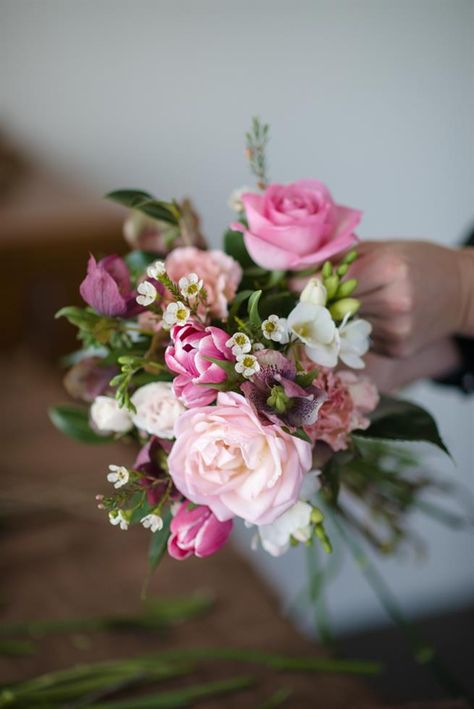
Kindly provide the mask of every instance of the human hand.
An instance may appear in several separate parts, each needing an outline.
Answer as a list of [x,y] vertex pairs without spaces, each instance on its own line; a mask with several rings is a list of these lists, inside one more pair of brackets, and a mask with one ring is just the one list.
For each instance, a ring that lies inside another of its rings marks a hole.
[[362,302],[360,314],[372,323],[373,350],[382,355],[398,358],[410,357],[431,344],[454,334],[471,334],[474,305],[474,249],[455,250],[432,243],[419,241],[388,241],[384,242],[362,242],[358,247],[359,258],[350,267],[349,277],[357,278],[359,283],[355,294]]

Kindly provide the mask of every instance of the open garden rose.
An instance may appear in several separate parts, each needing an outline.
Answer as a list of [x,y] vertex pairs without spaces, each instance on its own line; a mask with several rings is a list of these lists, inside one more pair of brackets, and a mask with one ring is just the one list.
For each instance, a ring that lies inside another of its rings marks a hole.
[[205,251],[194,247],[181,247],[172,251],[166,259],[166,270],[169,277],[176,282],[190,273],[196,273],[203,280],[207,295],[207,301],[211,314],[217,318],[226,318],[228,311],[228,302],[234,298],[242,276],[242,270],[238,262],[223,252],[218,250]]
[[226,380],[226,373],[219,365],[212,362],[209,358],[225,361],[231,361],[235,360],[230,348],[226,344],[229,338],[227,333],[221,329],[213,326],[205,327],[197,322],[189,322],[184,325],[174,326],[171,331],[172,342],[168,347],[165,354],[165,361],[169,369],[179,375],[173,379],[173,386],[175,394],[188,407],[201,406],[206,405],[214,401],[218,392],[211,385],[220,383]]
[[317,180],[305,179],[286,185],[272,184],[261,194],[249,192],[241,196],[249,227],[239,223],[233,224],[232,228],[243,232],[246,247],[251,257],[259,266],[270,269],[293,270],[301,270],[319,264],[352,246],[357,240],[354,231],[362,216],[360,211],[336,204],[326,186]]
[[208,505],[219,520],[224,521],[236,515],[251,523],[268,525],[297,501],[304,474],[311,468],[312,450],[310,443],[290,435],[279,425],[261,423],[253,408],[243,396],[234,392],[219,392],[216,405],[191,409],[180,416],[175,427],[176,441],[168,458],[169,472],[178,490],[188,499],[195,503]]
[[174,558],[180,560],[194,555],[200,558],[212,555],[224,545],[232,530],[233,520],[219,521],[207,506],[191,506],[188,501],[183,501],[179,506],[171,522],[170,528],[171,534],[168,541],[168,553]]
[[170,382],[152,382],[141,387],[135,391],[131,398],[132,403],[137,410],[132,416],[133,423],[139,429],[147,433],[166,439],[173,438],[175,422],[184,409],[183,405],[177,399]]

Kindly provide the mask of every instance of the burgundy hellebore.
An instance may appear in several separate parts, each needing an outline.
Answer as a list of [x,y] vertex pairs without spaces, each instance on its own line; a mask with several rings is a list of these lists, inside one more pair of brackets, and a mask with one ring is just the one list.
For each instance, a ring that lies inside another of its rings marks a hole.
[[137,314],[143,310],[135,301],[136,295],[131,286],[130,275],[125,261],[117,255],[110,255],[97,262],[93,255],[90,255],[87,270],[87,274],[80,286],[80,293],[85,302],[93,308],[99,314],[110,317],[124,316],[129,317]]
[[279,352],[271,350],[262,350],[256,354],[261,370],[249,380],[241,385],[241,390],[254,409],[263,423],[282,424],[293,430],[300,427],[310,425],[317,420],[318,412],[326,397],[325,391],[312,385],[303,387],[296,383],[297,370],[294,363]]

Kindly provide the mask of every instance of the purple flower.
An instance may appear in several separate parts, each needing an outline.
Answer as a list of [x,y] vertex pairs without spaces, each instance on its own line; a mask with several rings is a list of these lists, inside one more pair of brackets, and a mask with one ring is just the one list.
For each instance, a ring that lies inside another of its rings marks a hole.
[[[147,499],[149,504],[153,506],[158,505],[169,486],[168,478],[164,470],[166,463],[166,458],[171,448],[171,441],[164,440],[157,437],[153,436],[139,452],[134,464],[134,469],[144,475],[140,480],[140,486],[147,488]],[[177,492],[173,486],[171,493],[172,500],[176,496]]]
[[82,400],[86,402],[93,402],[97,396],[104,394],[108,391],[110,380],[121,370],[115,365],[103,365],[100,357],[85,357],[78,362],[69,370],[64,379],[64,385],[68,393],[74,398]]
[[241,385],[241,389],[263,423],[284,425],[292,430],[314,423],[317,419],[319,409],[327,397],[323,390],[312,385],[303,387],[296,383],[297,370],[294,362],[289,360],[280,353],[272,350],[262,350],[256,354],[261,370],[249,380]]
[[135,301],[135,294],[132,290],[129,271],[123,259],[116,255],[110,255],[97,262],[94,256],[90,255],[87,270],[87,274],[80,286],[80,293],[85,302],[93,308],[99,314],[111,317],[122,316],[131,316],[143,310]]

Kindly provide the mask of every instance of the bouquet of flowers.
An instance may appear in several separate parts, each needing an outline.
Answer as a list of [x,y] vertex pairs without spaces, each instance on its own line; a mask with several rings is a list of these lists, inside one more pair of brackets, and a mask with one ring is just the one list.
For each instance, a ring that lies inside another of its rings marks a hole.
[[269,128],[254,120],[245,151],[258,186],[234,192],[229,203],[238,215],[224,235],[224,250],[207,249],[196,213],[188,200],[164,202],[143,191],[119,190],[107,196],[131,209],[123,231],[132,250],[123,258],[112,254],[97,261],[91,254],[80,292],[86,307],[67,307],[58,312],[76,326],[83,349],[72,355],[65,381],[67,392],[84,404],[52,407],[51,419],[60,430],[82,441],[99,443],[123,439],[137,444],[136,462],[130,468],[114,460],[107,474],[111,492],[98,496],[99,507],[105,510],[111,523],[123,530],[138,523],[151,533],[150,564],[155,568],[165,551],[175,559],[213,555],[227,542],[236,517],[255,529],[254,543],[276,557],[297,544],[320,545],[328,554],[333,548],[325,525],[328,514],[357,531],[381,551],[390,552],[406,535],[404,519],[418,496],[431,482],[426,476],[412,474],[410,456],[389,444],[397,440],[428,441],[446,450],[431,415],[412,403],[380,396],[373,382],[363,374],[364,358],[370,347],[371,325],[358,315],[357,282],[351,275],[351,263],[356,260],[360,211],[336,204],[324,183],[308,178],[286,185],[268,182],[265,152]]

